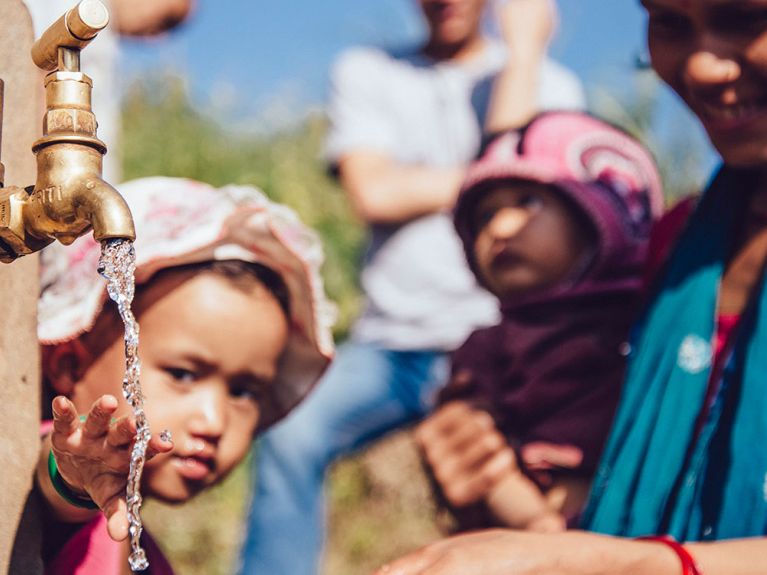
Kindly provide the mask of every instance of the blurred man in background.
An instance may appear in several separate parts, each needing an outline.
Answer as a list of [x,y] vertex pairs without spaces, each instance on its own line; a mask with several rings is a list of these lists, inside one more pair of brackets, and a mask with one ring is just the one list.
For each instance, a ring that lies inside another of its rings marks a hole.
[[[428,29],[428,40],[416,50],[397,53],[371,48],[352,49],[341,55],[332,71],[326,157],[358,215],[369,225],[370,241],[361,276],[366,298],[365,308],[327,375],[302,407],[266,435],[257,452],[256,471],[258,475],[241,571],[248,575],[309,575],[316,572],[324,535],[323,483],[327,467],[338,457],[426,414],[448,374],[447,354],[461,344],[472,330],[497,322],[497,301],[478,286],[468,269],[449,215],[461,183],[465,166],[478,152],[493,76],[503,67],[507,56],[502,44],[488,39],[481,29],[486,0],[419,0]],[[519,118],[521,124],[539,108],[578,109],[585,105],[580,83],[572,74],[545,58],[546,47],[555,14],[548,0],[511,0],[519,3],[521,17],[530,16],[530,28],[543,34],[520,35],[515,65],[520,69]]]

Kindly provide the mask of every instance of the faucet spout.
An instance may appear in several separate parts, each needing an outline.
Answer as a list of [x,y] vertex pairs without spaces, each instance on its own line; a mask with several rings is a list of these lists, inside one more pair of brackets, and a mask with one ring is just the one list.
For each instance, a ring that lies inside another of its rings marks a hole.
[[39,250],[56,239],[67,246],[92,228],[97,241],[118,238],[135,239],[134,223],[129,207],[118,191],[101,178],[102,150],[80,143],[60,142],[37,149],[38,177],[34,187],[23,189],[15,187],[0,189],[0,261],[12,261],[16,258]]
[[135,240],[135,231],[133,218],[127,203],[115,188],[96,176],[85,178],[80,184],[73,200],[83,218],[89,222],[93,230],[94,239],[100,242],[109,239],[124,239]]
[[135,230],[132,216],[127,204],[118,191],[101,178],[102,150],[79,142],[58,142],[37,149],[38,175],[37,183],[24,206],[23,222],[27,234],[38,240],[57,240],[67,245],[92,228],[97,241],[115,238],[135,239]]

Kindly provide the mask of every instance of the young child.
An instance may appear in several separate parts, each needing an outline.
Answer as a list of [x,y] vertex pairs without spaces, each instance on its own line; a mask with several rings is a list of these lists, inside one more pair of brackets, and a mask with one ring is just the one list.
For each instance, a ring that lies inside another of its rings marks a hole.
[[[319,270],[323,255],[317,238],[288,207],[274,204],[252,187],[230,186],[218,189],[194,181],[172,178],[148,178],[125,184],[121,189],[133,212],[137,231],[136,297],[133,308],[140,324],[141,377],[148,420],[154,432],[143,477],[143,494],[171,502],[183,502],[221,480],[246,456],[254,436],[284,416],[304,397],[327,367],[333,352],[330,328],[334,311],[325,298]],[[127,570],[128,537],[125,492],[135,421],[120,391],[125,365],[122,321],[106,295],[106,282],[96,273],[101,247],[91,237],[83,237],[72,246],[44,254],[38,336],[43,347],[43,375],[54,394],[52,429],[44,438],[36,479],[52,520],[45,534],[46,573],[119,574]],[[153,573],[171,573],[170,568],[146,532],[143,541]],[[156,436],[164,428],[172,432],[172,443]],[[49,452],[56,464],[49,471]],[[51,481],[58,474],[58,487]]]
[[[519,131],[509,131],[493,137],[469,170],[455,210],[455,226],[464,244],[467,259],[478,280],[501,300],[502,323],[476,332],[453,355],[453,378],[442,394],[443,407],[419,428],[417,437],[448,502],[459,508],[475,502],[491,515],[459,514],[459,520],[474,526],[502,525],[541,531],[562,530],[565,526],[564,514],[575,513],[583,503],[618,401],[626,351],[623,347],[641,287],[641,274],[651,223],[662,207],[661,185],[652,158],[638,142],[622,132],[586,114],[557,112],[540,115]],[[493,416],[479,425],[495,425],[510,449],[475,442],[477,435],[467,423],[477,411]],[[457,486],[456,469],[464,464],[466,482]],[[490,480],[478,478],[487,464],[495,467]]]

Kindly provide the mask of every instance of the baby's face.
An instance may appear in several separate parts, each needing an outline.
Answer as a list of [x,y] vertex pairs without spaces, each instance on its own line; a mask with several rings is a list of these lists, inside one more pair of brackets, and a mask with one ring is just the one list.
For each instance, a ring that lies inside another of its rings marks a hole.
[[[144,476],[145,493],[167,501],[183,501],[224,477],[247,454],[260,417],[260,400],[274,380],[279,359],[287,343],[288,327],[286,318],[275,297],[258,283],[247,293],[223,278],[211,273],[202,273],[195,276],[180,272],[159,278],[142,293],[139,307],[141,375],[147,416],[154,435],[165,429],[172,431],[174,446],[172,453],[155,457],[146,466]],[[123,342],[118,340],[99,356],[76,385],[72,398],[81,414],[100,396],[108,392],[122,398],[118,384],[122,380],[124,367]],[[121,399],[120,416],[130,412],[127,404]]]
[[536,290],[548,288],[568,279],[574,268],[588,256],[593,241],[593,234],[581,216],[557,192],[542,184],[522,181],[503,185],[485,194],[474,209],[472,225],[476,233],[474,255],[479,274],[487,287],[501,299],[524,295]]

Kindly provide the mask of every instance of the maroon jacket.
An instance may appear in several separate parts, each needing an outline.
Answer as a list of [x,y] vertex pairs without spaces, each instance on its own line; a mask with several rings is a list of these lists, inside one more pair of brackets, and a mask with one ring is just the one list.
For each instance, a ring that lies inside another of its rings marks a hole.
[[[443,392],[440,400],[463,399],[489,411],[511,445],[516,446],[524,469],[527,448],[539,443],[575,448],[583,454],[580,464],[572,468],[548,470],[589,476],[594,473],[618,403],[624,370],[625,344],[642,288],[642,273],[651,226],[660,204],[658,177],[649,154],[631,137],[598,120],[572,112],[539,115],[524,130],[499,135],[487,145],[472,169],[456,205],[455,224],[472,268],[475,233],[471,225],[471,213],[482,195],[497,185],[521,177],[549,185],[586,218],[596,233],[596,252],[586,270],[566,283],[501,304],[502,323],[476,332],[454,353],[452,381]],[[531,473],[532,477],[544,485],[550,474]],[[547,470],[545,461],[529,471]]]

